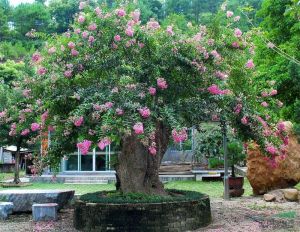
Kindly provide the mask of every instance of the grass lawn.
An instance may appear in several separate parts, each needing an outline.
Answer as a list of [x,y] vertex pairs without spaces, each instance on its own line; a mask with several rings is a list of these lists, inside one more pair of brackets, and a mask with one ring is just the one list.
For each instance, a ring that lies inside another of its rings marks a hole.
[[[224,189],[223,182],[219,181],[210,182],[194,181],[175,181],[165,184],[165,188],[171,188],[183,190],[188,190],[200,192],[207,194],[211,197],[216,198],[222,198]],[[71,184],[49,183],[34,183],[30,186],[23,187],[20,189],[70,189],[75,190],[75,194],[82,194],[99,191],[108,190],[114,190],[115,188],[114,184]],[[245,191],[244,196],[249,196],[252,194],[252,190],[248,180],[245,179],[244,187]],[[8,189],[7,188],[0,187],[0,190]],[[10,190],[14,188],[9,188]],[[16,188],[19,189],[21,188]]]
[[[0,173],[0,182],[5,181],[7,180],[15,178],[14,177],[14,173]],[[24,177],[25,175],[25,171],[21,171],[20,173],[20,177]]]

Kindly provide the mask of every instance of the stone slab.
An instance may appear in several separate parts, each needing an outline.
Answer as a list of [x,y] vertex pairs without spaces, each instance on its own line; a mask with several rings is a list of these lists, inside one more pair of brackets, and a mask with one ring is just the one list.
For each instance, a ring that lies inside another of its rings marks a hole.
[[58,204],[56,203],[49,203],[45,204],[33,204],[32,206],[32,210],[33,220],[36,221],[56,221],[58,218],[57,212],[58,208]]
[[3,220],[8,218],[8,214],[9,215],[13,213],[13,208],[14,206],[12,202],[0,202],[0,219]]
[[28,212],[32,211],[32,204],[57,203],[58,205],[58,210],[62,209],[74,196],[75,190],[4,190],[0,192],[0,201],[13,202],[14,205],[13,210],[15,212]]

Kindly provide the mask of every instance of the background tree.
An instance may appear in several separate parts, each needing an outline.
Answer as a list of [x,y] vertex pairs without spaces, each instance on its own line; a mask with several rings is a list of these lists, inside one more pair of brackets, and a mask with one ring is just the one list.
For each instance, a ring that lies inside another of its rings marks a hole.
[[[299,91],[300,69],[300,55],[295,51],[299,51],[300,47],[300,23],[297,14],[294,10],[296,1],[290,0],[277,0],[273,1],[265,0],[262,5],[261,10],[256,14],[263,19],[260,26],[262,33],[257,39],[256,60],[258,67],[260,77],[259,78],[263,80],[275,80],[276,82],[275,86],[278,90],[278,99],[284,103],[281,113],[281,116],[300,124],[300,121],[298,111],[300,95]],[[296,130],[298,130],[299,126],[296,126]]]

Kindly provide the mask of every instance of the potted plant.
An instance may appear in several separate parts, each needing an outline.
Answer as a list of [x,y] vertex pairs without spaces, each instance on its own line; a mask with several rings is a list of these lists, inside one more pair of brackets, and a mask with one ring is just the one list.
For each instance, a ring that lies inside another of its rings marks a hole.
[[231,167],[231,175],[229,178],[229,184],[230,196],[233,197],[239,197],[243,195],[244,191],[243,187],[244,181],[244,177],[240,176],[236,176],[235,173],[234,165],[235,165],[245,160],[245,155],[243,147],[240,141],[232,141],[227,145],[228,153],[229,163]]

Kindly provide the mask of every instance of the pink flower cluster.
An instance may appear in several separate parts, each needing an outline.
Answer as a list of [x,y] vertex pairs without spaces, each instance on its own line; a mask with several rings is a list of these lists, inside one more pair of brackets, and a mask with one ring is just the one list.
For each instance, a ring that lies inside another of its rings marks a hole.
[[155,19],[151,18],[149,22],[147,24],[147,29],[152,30],[156,30],[160,28],[160,25],[159,24]]
[[233,16],[235,14],[231,11],[227,11],[226,14],[227,18],[229,18]]
[[80,150],[81,154],[85,155],[89,153],[88,152],[91,146],[92,142],[88,140],[85,140],[79,143],[77,143],[77,148]]
[[80,117],[74,120],[74,124],[76,127],[80,127],[82,124],[84,120],[83,116]]
[[167,34],[171,36],[174,36],[175,34],[173,31],[173,26],[168,26],[166,30]]
[[152,155],[156,155],[157,153],[156,145],[154,142],[148,149],[149,153]]
[[122,109],[118,108],[116,109],[116,113],[119,117],[120,116],[124,114],[124,111]]
[[238,38],[240,38],[241,37],[243,33],[242,32],[239,28],[236,28],[234,32],[234,36]]
[[255,65],[252,59],[248,60],[245,66],[247,67],[245,68],[252,69],[256,66]]
[[277,148],[272,145],[268,145],[266,148],[266,150],[269,154],[273,155],[276,155],[278,152]]
[[45,75],[47,71],[45,67],[41,67],[37,70],[37,74],[40,75]]
[[149,108],[147,107],[146,107],[139,109],[139,111],[140,115],[144,118],[148,118],[149,117],[151,113]]
[[45,111],[41,116],[42,123],[46,123],[45,122],[48,117],[49,113],[48,111]]
[[168,88],[168,86],[166,80],[163,78],[158,78],[157,81],[157,86],[161,89],[163,90]]
[[32,62],[37,63],[39,63],[42,59],[41,54],[37,52],[35,52],[32,56]]
[[156,94],[156,88],[152,87],[150,87],[149,90],[149,94],[153,96]]
[[12,123],[10,127],[9,137],[10,136],[15,136],[16,134],[16,130],[17,126],[16,123]]
[[184,128],[178,131],[175,129],[172,130],[172,136],[175,143],[179,143],[184,141],[187,140],[188,136],[187,133],[186,128]]
[[220,88],[216,85],[214,84],[207,88],[207,89],[211,94],[216,95],[224,95],[229,94],[229,90],[224,90],[218,89]]
[[247,116],[245,116],[241,119],[241,123],[245,125],[249,125],[248,124],[249,121]]
[[22,129],[21,135],[23,136],[27,136],[30,132],[30,130],[28,129],[24,129],[23,131]]
[[127,14],[126,13],[124,9],[117,9],[116,12],[117,16],[119,17],[123,17]]
[[34,132],[40,130],[40,124],[36,123],[32,123],[31,126],[31,130]]
[[133,131],[134,130],[136,134],[143,134],[144,132],[144,128],[142,123],[141,122],[137,122],[133,127]]
[[100,150],[104,150],[105,147],[111,144],[111,140],[109,138],[105,138],[101,140],[100,141],[98,144],[99,149],[100,147]]

